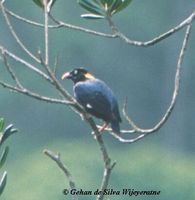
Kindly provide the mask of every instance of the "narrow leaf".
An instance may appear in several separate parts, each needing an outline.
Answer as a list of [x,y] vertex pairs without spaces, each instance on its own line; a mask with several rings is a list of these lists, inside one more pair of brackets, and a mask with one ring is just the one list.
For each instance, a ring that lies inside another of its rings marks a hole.
[[92,0],[95,4],[100,5],[101,5],[100,0]]
[[110,11],[113,15],[115,13],[117,8],[119,8],[121,4],[121,0],[114,0],[111,6]]
[[117,1],[121,1],[120,2],[113,11],[115,12],[113,13],[116,13],[122,11],[124,9],[130,4],[132,0],[119,0]]
[[[48,0],[47,6],[47,10],[49,13],[52,7],[56,1],[57,0]],[[44,8],[44,1],[42,0],[33,0],[34,3],[38,6],[42,8]]]
[[108,7],[112,5],[112,3],[116,0],[100,0],[103,5],[105,6],[107,4]]
[[33,0],[34,3],[38,6],[42,8],[44,7],[43,0]]
[[101,15],[89,14],[82,14],[81,17],[88,19],[101,19],[105,17]]
[[7,126],[3,132],[2,136],[1,134],[0,137],[0,145],[11,135],[16,132],[17,132],[17,129],[14,129],[12,124],[11,124]]
[[3,130],[5,124],[5,120],[2,118],[0,118],[0,133],[4,131]]
[[5,162],[9,151],[9,147],[7,145],[2,153],[2,154],[0,158],[0,169],[1,169]]
[[103,14],[101,8],[97,5],[94,3],[90,2],[86,0],[78,0],[79,5],[91,13],[99,15],[102,15]]
[[2,194],[5,188],[7,180],[7,173],[6,170],[3,174],[3,175],[0,181],[0,196]]

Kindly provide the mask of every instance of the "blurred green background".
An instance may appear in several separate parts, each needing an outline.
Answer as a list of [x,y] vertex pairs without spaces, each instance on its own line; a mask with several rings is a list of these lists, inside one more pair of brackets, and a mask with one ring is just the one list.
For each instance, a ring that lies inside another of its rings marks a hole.
[[[65,197],[61,191],[69,186],[62,173],[53,162],[41,153],[46,147],[56,152],[61,152],[62,159],[71,170],[78,188],[89,190],[97,190],[101,182],[103,165],[99,148],[91,135],[89,127],[74,113],[68,107],[44,103],[16,93],[0,88],[0,116],[5,118],[8,123],[13,123],[20,131],[9,139],[10,151],[7,162],[4,168],[8,171],[8,184],[2,196],[3,200],[36,200],[71,199],[71,196]],[[118,99],[121,108],[127,95],[128,98],[128,113],[140,127],[149,128],[160,120],[170,102],[173,89],[175,71],[177,60],[184,34],[184,29],[169,38],[150,48],[141,48],[128,45],[118,39],[107,39],[68,29],[52,29],[50,33],[50,64],[53,65],[56,56],[60,57],[56,75],[60,79],[62,73],[75,67],[86,67],[98,77],[105,81],[114,91]],[[122,144],[107,134],[103,136],[107,147],[112,159],[118,161],[110,180],[109,187],[118,190],[125,188],[140,190],[161,190],[161,195],[157,197],[125,197],[109,196],[105,199],[155,199],[166,200],[173,199],[182,200],[186,199],[191,200],[195,199],[195,125],[194,121],[195,115],[195,73],[194,69],[195,63],[195,53],[194,25],[183,65],[181,87],[176,106],[171,116],[165,125],[157,132],[134,144]],[[128,8],[113,18],[119,29],[132,39],[144,41],[151,39],[175,26],[192,13],[195,7],[194,0],[149,0],[145,1],[134,0]],[[80,18],[80,14],[86,12],[74,1],[68,1],[58,0],[53,9],[54,16],[66,22],[105,32],[110,31],[105,20],[91,21]],[[33,27],[12,19],[13,26],[22,40],[31,51],[36,54],[37,50],[43,50],[43,29]],[[53,88],[23,66],[17,63],[10,61],[24,85],[34,91],[54,97],[58,95]],[[6,1],[5,5],[10,9],[20,15],[36,21],[43,22],[43,13],[32,1],[18,0],[16,1]],[[17,45],[10,33],[1,14],[0,19],[0,44],[22,57],[33,63]],[[1,60],[0,63],[0,79],[7,81],[11,81]],[[72,93],[72,83],[68,81],[62,84]],[[122,128],[129,129],[128,125],[123,118]],[[94,199],[94,197],[81,196],[80,199]]]

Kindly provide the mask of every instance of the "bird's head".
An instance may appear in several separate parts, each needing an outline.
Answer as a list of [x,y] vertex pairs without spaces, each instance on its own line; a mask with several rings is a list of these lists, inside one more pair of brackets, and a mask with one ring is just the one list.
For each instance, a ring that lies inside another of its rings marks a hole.
[[89,72],[85,69],[83,68],[76,68],[72,70],[72,71],[64,73],[61,78],[62,80],[66,79],[70,79],[75,83],[82,81],[84,81],[90,79],[94,79],[94,76]]

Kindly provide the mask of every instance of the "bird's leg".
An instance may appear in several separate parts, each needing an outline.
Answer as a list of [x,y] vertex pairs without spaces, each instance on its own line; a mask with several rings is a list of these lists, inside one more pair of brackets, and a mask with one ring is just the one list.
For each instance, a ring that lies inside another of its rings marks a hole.
[[104,130],[108,127],[109,123],[107,122],[106,122],[102,125],[102,127],[98,129],[100,130],[98,130],[100,134],[102,134]]
[[[106,122],[102,125],[102,127],[98,129],[99,134],[101,135],[106,128],[107,128],[109,124],[110,123]],[[92,132],[92,135],[94,135],[94,139],[96,139],[96,134],[95,136],[94,132]]]

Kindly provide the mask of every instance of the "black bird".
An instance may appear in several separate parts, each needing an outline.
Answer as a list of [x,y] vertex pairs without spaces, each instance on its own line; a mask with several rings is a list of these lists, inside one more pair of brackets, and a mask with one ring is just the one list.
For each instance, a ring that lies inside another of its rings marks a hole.
[[62,79],[71,79],[74,83],[74,88],[73,86],[74,94],[74,95],[76,99],[84,108],[87,112],[96,117],[101,119],[106,122],[105,123],[101,130],[102,131],[107,127],[110,122],[112,130],[112,131],[118,134],[120,134],[120,126],[119,124],[121,121],[120,113],[119,112],[117,100],[111,89],[106,85],[103,81],[96,78],[89,72],[86,69],[82,68],[76,68],[71,71],[72,72],[67,72],[62,75]]

